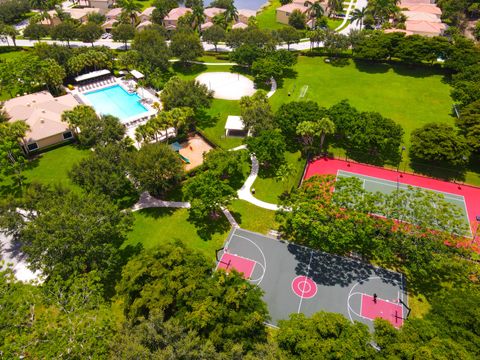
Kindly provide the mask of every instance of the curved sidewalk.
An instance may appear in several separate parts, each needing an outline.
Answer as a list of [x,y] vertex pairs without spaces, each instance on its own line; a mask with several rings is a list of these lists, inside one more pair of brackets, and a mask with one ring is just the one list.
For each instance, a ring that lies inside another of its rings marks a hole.
[[136,211],[148,208],[190,208],[190,202],[180,202],[168,201],[160,200],[154,197],[147,192],[143,192],[140,197],[137,203],[136,202],[132,208],[131,207],[132,211]]
[[252,163],[252,167],[251,172],[241,189],[237,191],[238,197],[239,199],[244,200],[252,204],[262,208],[274,211],[280,210],[278,209],[282,208],[275,204],[268,203],[260,200],[254,197],[251,192],[251,187],[255,181],[258,175],[259,168],[259,164],[255,156],[252,153],[251,157]]

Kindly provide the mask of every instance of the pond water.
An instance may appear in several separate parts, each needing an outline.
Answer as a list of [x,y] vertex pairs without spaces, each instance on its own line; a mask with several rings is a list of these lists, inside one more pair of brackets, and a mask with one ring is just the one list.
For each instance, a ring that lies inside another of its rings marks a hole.
[[[265,4],[268,3],[268,0],[235,0],[234,3],[237,9],[241,9],[258,10]],[[209,5],[213,0],[204,0],[204,3],[205,7]]]

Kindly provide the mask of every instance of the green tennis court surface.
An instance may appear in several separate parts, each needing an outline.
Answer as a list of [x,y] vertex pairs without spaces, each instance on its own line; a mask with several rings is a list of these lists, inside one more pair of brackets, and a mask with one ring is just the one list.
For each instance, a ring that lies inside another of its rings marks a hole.
[[[348,177],[356,177],[362,181],[364,189],[370,192],[378,192],[386,194],[390,194],[396,190],[402,190],[409,191],[409,188],[420,188],[415,186],[404,184],[400,182],[396,182],[354,173],[342,170],[338,170],[337,174],[337,178]],[[465,200],[463,196],[430,189],[426,188],[422,188],[426,190],[442,194],[445,200],[453,205],[457,206],[462,211],[465,223],[470,230],[470,228],[467,209]]]

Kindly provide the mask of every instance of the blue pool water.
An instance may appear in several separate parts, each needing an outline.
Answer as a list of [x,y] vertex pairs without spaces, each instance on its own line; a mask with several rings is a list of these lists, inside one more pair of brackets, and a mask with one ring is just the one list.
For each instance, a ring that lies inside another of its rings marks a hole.
[[149,111],[139,102],[141,98],[135,93],[130,94],[119,85],[116,85],[111,87],[101,89],[83,94],[89,101],[98,113],[112,115],[119,118],[122,122],[132,117],[141,115]]

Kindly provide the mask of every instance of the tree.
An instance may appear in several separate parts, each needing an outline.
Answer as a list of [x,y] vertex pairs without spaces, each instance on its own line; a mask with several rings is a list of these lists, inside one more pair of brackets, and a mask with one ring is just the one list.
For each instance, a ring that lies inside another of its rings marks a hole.
[[[287,44],[287,48],[289,51],[291,43],[292,44],[297,43],[300,41],[301,37],[301,33],[295,28],[291,26],[287,27],[283,27],[277,31],[278,36],[280,40]],[[290,19],[293,14],[293,12],[290,17]]]
[[[213,345],[218,355],[236,348],[237,358],[242,358],[252,350],[255,345],[266,341],[266,329],[263,323],[268,319],[266,306],[261,299],[262,293],[260,289],[248,283],[233,270],[228,276],[223,271],[212,273],[213,264],[201,255],[188,249],[179,243],[146,250],[130,260],[123,270],[117,289],[130,328],[139,330],[149,328],[148,333],[153,335],[149,341],[133,346],[154,353],[168,353],[170,358],[175,353],[184,353],[198,347],[207,350]],[[188,358],[206,358],[203,354],[192,353]],[[201,346],[198,342],[197,336],[203,339],[205,346]],[[185,343],[184,338],[190,338],[193,342]],[[181,331],[183,326],[190,334]],[[178,346],[184,342],[184,347]]]
[[271,169],[276,170],[285,160],[284,154],[286,149],[285,146],[285,142],[284,138],[279,130],[275,129],[276,130],[262,130],[257,136],[245,138],[245,142],[250,152],[254,154],[264,169],[269,170]]
[[305,152],[313,149],[314,142],[316,138],[320,138],[320,152],[324,151],[323,150],[323,145],[326,135],[335,133],[335,125],[328,117],[324,117],[319,120],[315,121],[305,121],[298,124],[297,129],[297,134],[301,136],[305,147]]
[[24,37],[28,39],[40,41],[43,37],[47,36],[49,32],[47,27],[46,26],[35,23],[31,23],[24,29],[23,33]]
[[204,13],[203,2],[202,4],[198,4],[192,7],[192,15],[194,23],[194,29],[196,29],[200,35],[201,31],[201,26],[205,21],[206,17]]
[[93,48],[93,46],[95,41],[99,39],[103,33],[104,32],[102,28],[98,24],[91,22],[89,22],[84,25],[81,25],[78,29],[78,37],[81,41],[91,43]]
[[141,57],[141,62],[152,71],[153,71],[157,68],[164,70],[168,69],[169,63],[170,52],[164,38],[160,34],[159,32],[153,29],[147,29],[136,33],[134,39],[132,46],[132,49],[138,51]]
[[76,39],[78,35],[78,30],[76,25],[69,21],[66,21],[61,23],[52,28],[51,35],[52,39],[63,41],[66,41],[68,47],[70,47],[70,41]]
[[177,31],[172,37],[170,44],[170,49],[173,55],[179,58],[184,63],[192,61],[199,57],[203,55],[203,48],[201,44],[199,36],[195,33],[186,31]]
[[266,52],[260,48],[256,46],[247,44],[243,44],[233,49],[229,56],[232,61],[236,62],[241,65],[251,66],[255,61],[264,57]]
[[109,115],[103,115],[100,117],[97,116],[93,108],[85,105],[79,105],[72,110],[64,112],[62,115],[62,119],[67,122],[74,131],[76,131],[77,138],[82,146],[87,148],[94,147],[103,147],[110,143],[115,143],[121,141],[125,135],[126,128],[116,117]]
[[42,80],[43,80],[49,90],[53,93],[59,93],[64,80],[67,76],[64,68],[58,64],[55,60],[51,59],[47,59],[42,62],[42,65],[40,69],[36,69],[40,72]]
[[127,178],[126,165],[127,161],[126,158],[130,155],[124,144],[109,144],[104,147],[99,148],[89,156],[78,163],[74,164],[68,175],[73,182],[88,192],[106,195],[113,200],[120,200],[135,193],[132,182]]
[[274,122],[280,129],[286,141],[287,148],[291,151],[298,151],[299,139],[296,132],[298,126],[301,122],[308,121],[315,121],[319,117],[323,117],[327,110],[319,107],[318,104],[312,101],[295,101],[287,103],[281,105],[275,114],[274,118]]
[[167,145],[159,143],[145,145],[137,152],[132,155],[128,163],[128,167],[131,175],[136,185],[143,191],[147,191],[154,196],[160,196],[170,189],[179,182],[183,174],[183,164],[176,152]]
[[168,14],[172,9],[178,6],[178,3],[174,0],[156,0],[152,3],[155,8],[152,13],[151,17],[153,22],[161,25],[163,22],[163,20]]
[[368,11],[367,7],[364,7],[360,9],[356,8],[352,11],[350,17],[350,21],[351,23],[355,22],[359,23],[359,28],[362,29],[363,29],[363,24],[364,20],[368,13]]
[[303,30],[306,29],[306,21],[307,21],[305,13],[303,13],[299,10],[294,10],[290,15],[288,19],[288,24],[294,28],[299,30]]
[[224,29],[220,26],[216,25],[213,25],[205,30],[202,35],[203,40],[210,44],[213,44],[215,47],[215,52],[217,52],[217,46],[219,42],[225,41],[226,37],[226,33]]
[[307,1],[303,4],[308,7],[308,9],[306,13],[308,15],[312,21],[312,28],[315,29],[317,28],[317,20],[321,18],[324,14],[324,9],[320,2],[316,1]]
[[465,138],[461,135],[457,134],[454,128],[446,124],[440,123],[429,123],[422,127],[413,131],[411,135],[411,143],[410,154],[416,160],[457,167],[462,167],[467,164],[470,154],[469,148]]
[[347,354],[350,359],[371,359],[375,358],[375,350],[369,344],[371,337],[367,326],[358,322],[352,323],[343,316],[339,314],[319,312],[308,318],[303,314],[291,314],[289,320],[281,320],[279,323],[279,330],[277,336],[279,347],[287,358],[292,359],[316,359],[329,358],[332,354],[336,354],[335,358],[342,358],[342,354]]
[[270,104],[266,92],[262,90],[259,90],[249,97],[245,96],[240,99],[240,112],[245,128],[255,133],[257,133],[263,130],[271,129],[273,126],[272,122],[273,116]]
[[272,58],[262,58],[253,62],[251,69],[252,73],[255,78],[255,82],[258,84],[266,84],[270,83],[272,78],[279,80],[283,75],[284,70],[284,66]]
[[348,37],[346,35],[340,34],[332,30],[325,30],[324,47],[330,57],[338,57],[339,54],[348,49],[349,45]]
[[225,8],[225,12],[223,14],[227,23],[234,22],[232,21],[237,22],[239,18],[238,11],[234,4],[234,1],[230,1]]
[[16,26],[8,25],[4,25],[0,24],[0,35],[3,35],[11,38],[15,48],[16,46],[17,48],[16,39],[19,34],[18,30],[14,27]]
[[213,98],[213,92],[206,87],[205,85],[201,84],[194,80],[183,80],[175,76],[170,79],[165,85],[160,97],[165,109],[168,110],[178,107],[188,107],[192,109],[196,112],[201,109],[209,106],[212,98]]
[[221,180],[228,183],[234,189],[241,187],[243,179],[242,158],[242,152],[236,151],[227,151],[215,149],[204,155],[204,163],[202,164],[202,168],[214,174]]
[[0,23],[4,23],[8,25],[13,25],[24,19],[26,15],[30,10],[29,4],[27,0],[8,0],[0,2]]
[[[57,358],[65,356],[66,351],[71,356],[77,358],[103,358],[107,357],[109,341],[114,332],[113,314],[102,298],[102,288],[95,277],[90,274],[80,275],[66,281],[59,279],[54,279],[41,286],[36,286],[16,281],[11,270],[7,269],[0,272],[0,292],[2,296],[0,303],[0,308],[9,310],[1,312],[0,319],[0,350],[3,357],[12,358],[28,356],[36,358]],[[43,338],[45,341],[36,341]]]
[[467,142],[472,150],[478,152],[480,149],[480,108],[480,99],[466,106],[460,111],[460,117],[456,120],[457,126],[461,129],[461,133],[465,136]]
[[102,25],[106,20],[106,16],[100,13],[92,12],[88,14],[87,19],[87,23],[93,23],[98,25]]
[[64,189],[54,189],[38,186],[30,190],[22,207],[26,212],[23,222],[17,225],[19,240],[22,244],[22,249],[28,256],[30,265],[33,270],[40,270],[45,277],[50,278],[60,277],[65,280],[72,276],[94,271],[104,284],[112,276],[116,274],[120,260],[120,247],[126,239],[126,234],[130,229],[132,222],[129,212],[122,212],[103,195],[72,192]]
[[122,14],[126,17],[130,19],[132,27],[136,25],[135,24],[137,18],[137,14],[141,12],[142,8],[141,4],[137,2],[134,0],[120,0],[116,3],[121,9],[122,7]]
[[184,195],[186,199],[190,201],[191,205],[190,212],[190,217],[197,223],[201,223],[202,221],[217,220],[222,216],[222,208],[230,204],[231,201],[237,197],[236,192],[229,184],[221,180],[219,176],[213,172],[207,171],[188,180],[184,187]]
[[128,49],[127,44],[128,41],[133,39],[135,36],[135,29],[132,25],[128,24],[119,24],[113,28],[112,31],[113,40],[116,41],[123,42],[125,50],[127,50]]
[[[23,183],[23,177],[22,172],[27,164],[27,160],[24,155],[19,143],[23,142],[29,127],[24,121],[17,121],[12,123],[5,121],[0,123],[0,168],[1,170],[0,175],[7,176],[13,176],[17,185],[21,187]],[[5,114],[2,110],[2,114],[5,115]]]

